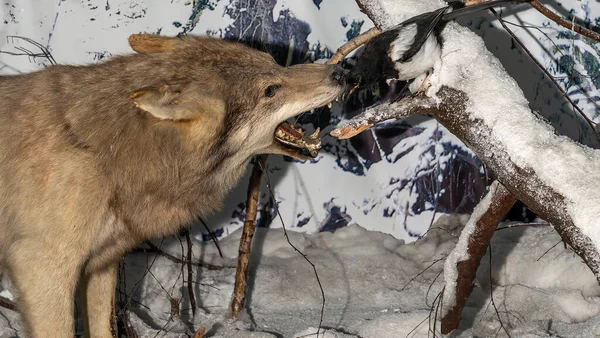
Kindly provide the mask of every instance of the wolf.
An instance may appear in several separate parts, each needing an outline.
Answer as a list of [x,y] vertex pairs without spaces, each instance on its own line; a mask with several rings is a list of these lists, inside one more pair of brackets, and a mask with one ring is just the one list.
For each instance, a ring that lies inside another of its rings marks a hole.
[[328,104],[344,92],[345,79],[343,70],[337,66],[321,64],[304,64],[282,68],[267,54],[239,43],[201,36],[169,37],[135,33],[129,37],[129,44],[136,53],[118,56],[98,64],[79,66],[58,65],[24,75],[0,76],[0,261],[16,288],[19,308],[28,335],[35,338],[74,337],[74,298],[77,289],[83,310],[85,337],[111,337],[117,266],[121,257],[144,240],[175,234],[199,216],[206,216],[218,210],[226,193],[238,182],[251,158],[258,154],[284,154],[298,158],[306,157],[274,136],[284,121],[305,111]]

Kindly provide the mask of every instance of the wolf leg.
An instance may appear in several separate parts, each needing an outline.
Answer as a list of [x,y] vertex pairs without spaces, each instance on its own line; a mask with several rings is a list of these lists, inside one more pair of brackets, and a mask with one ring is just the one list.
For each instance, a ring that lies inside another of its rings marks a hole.
[[94,270],[86,271],[83,277],[79,292],[84,319],[85,338],[111,338],[117,336],[117,332],[112,332],[111,327],[115,317],[114,307],[115,305],[115,293],[118,263],[118,261],[103,268]]
[[43,238],[25,238],[14,244],[12,248],[8,264],[11,278],[18,291],[18,299],[19,309],[28,332],[28,336],[34,338],[61,338],[74,336],[73,316],[75,287],[83,258],[70,250],[67,244],[54,247],[45,243]]

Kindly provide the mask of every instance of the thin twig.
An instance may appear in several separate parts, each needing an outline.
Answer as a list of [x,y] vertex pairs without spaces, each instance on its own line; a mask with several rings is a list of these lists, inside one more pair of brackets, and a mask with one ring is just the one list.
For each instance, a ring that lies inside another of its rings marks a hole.
[[13,311],[18,312],[18,310],[16,304],[9,300],[3,297],[0,297],[0,307],[2,307]]
[[211,237],[212,240],[216,247],[221,258],[223,258],[223,255],[220,247],[218,238],[215,234],[210,228],[206,222],[200,217],[198,217],[198,218],[205,228]]
[[184,233],[185,239],[186,237],[187,247],[186,263],[187,269],[187,285],[188,293],[190,300],[190,305],[192,309],[192,316],[195,317],[197,304],[196,303],[196,299],[194,293],[194,287],[192,281],[193,281],[192,258],[192,243],[190,235],[189,229],[186,229]]
[[[172,255],[162,250],[148,240],[145,244],[149,246],[149,248],[136,248],[131,252],[138,253],[148,252],[157,254],[174,262],[184,264],[187,262],[182,259]],[[201,261],[197,262],[192,262],[192,264],[210,270],[221,270],[228,266],[219,266],[204,262]]]
[[124,327],[125,331],[125,336],[128,338],[137,338],[139,337],[135,329],[135,328],[131,322],[129,314],[129,311],[127,311],[123,313],[122,318],[122,323]]
[[[284,221],[278,207],[276,210],[278,217],[281,221],[284,234],[285,238],[289,245],[309,263],[312,267],[320,290],[322,299],[320,318],[319,324],[317,328],[316,337],[317,338],[319,337],[319,332],[321,328],[323,321],[325,305],[325,294],[315,264],[302,252],[290,241]],[[275,196],[268,173],[263,166],[263,172],[264,172],[270,194],[270,198],[271,198],[274,204],[276,204]]]
[[410,284],[413,281],[423,274],[434,265],[441,261],[443,261],[446,257],[445,255],[444,257],[434,260],[433,263],[432,263],[421,271],[407,282],[400,290],[400,291],[404,291]]
[[7,40],[12,40],[17,39],[25,41],[33,45],[42,51],[39,53],[35,53],[25,48],[18,46],[14,48],[18,50],[22,52],[22,53],[9,52],[5,51],[0,51],[0,53],[5,54],[16,56],[28,56],[33,58],[40,57],[45,58],[53,65],[57,64],[54,58],[46,47],[37,42],[32,39],[24,37],[18,36],[7,36]]
[[587,37],[600,43],[600,34],[574,23],[575,22],[568,21],[553,12],[538,1],[537,0],[533,0],[528,3],[539,12],[548,18],[552,21],[562,26],[579,34]]
[[551,226],[551,224],[547,222],[532,222],[528,223],[517,223],[506,225],[508,226],[499,227],[495,230],[497,231],[515,228],[520,227],[528,227],[547,226]]
[[538,261],[551,251],[553,249],[557,246],[562,242],[564,241],[562,240],[558,242],[552,246],[541,255],[536,261]]
[[502,328],[505,332],[509,338],[512,338],[506,327],[505,327],[495,303],[493,295],[492,274],[492,249],[491,242],[488,246],[489,250],[489,274],[490,296],[492,305],[494,308],[499,321]]
[[370,40],[374,37],[381,33],[381,29],[374,27],[357,36],[338,48],[334,55],[325,63],[330,64],[337,64],[341,62],[348,54],[356,49]]
[[[123,292],[123,295],[126,297],[125,302],[122,302],[120,311],[116,314],[117,320],[117,327],[120,327],[122,330],[117,329],[116,332],[124,332],[125,338],[138,338],[137,333],[131,322],[129,315],[129,310],[130,304],[132,297]],[[124,262],[120,265],[119,270],[120,278],[123,284],[123,289],[126,290],[126,281],[124,269]],[[136,290],[139,285],[139,283],[135,286],[134,290]]]
[[430,292],[438,278],[442,275],[443,271],[443,269],[442,269],[431,282],[429,286],[425,295],[425,304],[427,307],[431,307],[434,305],[433,301],[431,305],[428,304],[428,297]]
[[434,338],[435,336],[435,322],[434,322],[433,327],[434,325],[434,330],[432,331],[431,326],[432,326],[431,321],[433,316],[434,320],[437,320],[437,307],[436,302],[438,305],[440,301],[441,303],[441,299],[443,296],[443,289],[434,299],[432,303],[432,305],[430,309],[428,319],[429,319],[428,324],[428,337],[430,332],[434,333]]
[[549,79],[561,93],[565,99],[569,102],[574,110],[578,112],[580,116],[584,118],[593,131],[595,129],[594,124],[569,96],[566,92],[554,78],[545,67],[541,64],[525,46],[524,44],[505,23],[502,17],[492,8],[490,10],[494,15],[498,19],[502,26],[521,47],[526,53],[530,58]]
[[414,327],[413,328],[411,331],[409,331],[405,337],[407,338],[420,327],[423,323],[429,319],[430,319],[430,316],[428,316],[426,317]]

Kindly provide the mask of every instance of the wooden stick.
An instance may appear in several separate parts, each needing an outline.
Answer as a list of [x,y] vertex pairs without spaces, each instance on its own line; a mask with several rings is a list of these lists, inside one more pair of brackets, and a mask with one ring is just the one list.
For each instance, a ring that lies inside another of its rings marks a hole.
[[337,64],[341,62],[348,54],[378,35],[382,31],[378,28],[374,27],[359,35],[338,48],[334,55],[327,61],[327,64]]
[[237,317],[241,312],[244,306],[244,301],[246,296],[247,280],[252,240],[255,230],[255,224],[257,211],[257,207],[259,199],[260,183],[262,175],[262,168],[266,162],[267,155],[261,155],[256,158],[257,163],[254,164],[250,178],[249,186],[247,196],[247,201],[245,218],[240,243],[238,261],[235,279],[234,289],[231,306],[231,314],[233,318]]

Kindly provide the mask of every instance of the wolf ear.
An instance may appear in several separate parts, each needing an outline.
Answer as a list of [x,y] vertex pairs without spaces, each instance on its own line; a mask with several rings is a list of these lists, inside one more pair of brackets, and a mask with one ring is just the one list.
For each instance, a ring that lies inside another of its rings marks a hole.
[[166,52],[185,47],[187,45],[186,38],[174,37],[170,37],[148,34],[131,34],[128,39],[129,44],[133,50],[139,53],[157,53]]
[[198,119],[202,116],[213,116],[225,111],[225,104],[220,98],[209,96],[193,89],[190,82],[176,82],[174,83],[164,84],[157,87],[148,87],[142,88],[132,93],[130,97],[135,106],[161,120],[181,121]]

